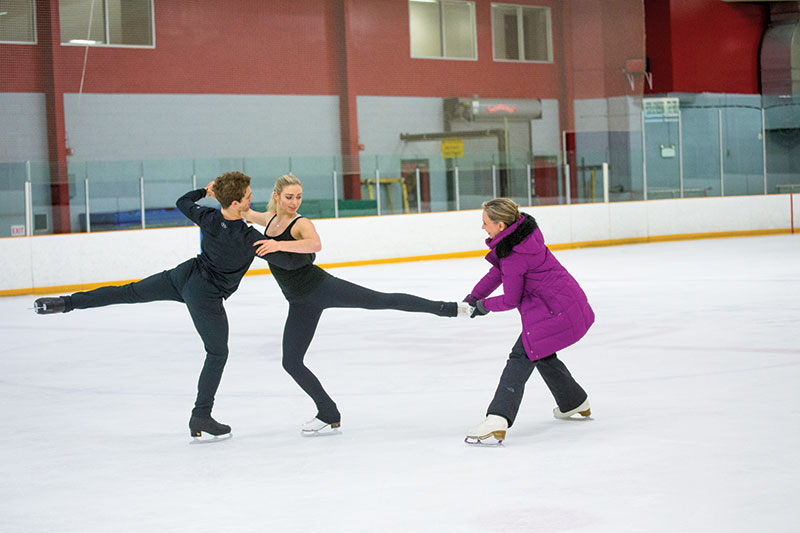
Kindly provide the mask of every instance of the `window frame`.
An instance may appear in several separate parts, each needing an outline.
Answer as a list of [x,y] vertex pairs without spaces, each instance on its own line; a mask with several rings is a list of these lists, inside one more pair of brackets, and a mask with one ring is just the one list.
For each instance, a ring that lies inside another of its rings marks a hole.
[[[150,8],[150,15],[152,38],[152,45],[115,44],[104,42],[60,42],[61,46],[76,47],[83,47],[114,48],[141,49],[156,49],[156,31],[155,10],[154,8],[155,0],[149,0]],[[104,12],[104,38],[109,41],[110,30],[109,21],[109,10],[107,0],[102,0]]]
[[[409,54],[412,59],[432,59],[443,60],[466,61],[478,61],[477,24],[475,2],[474,0],[415,0],[422,2],[434,3],[438,6],[439,12],[439,34],[441,38],[442,46],[442,56],[425,56],[413,54],[412,45],[410,37],[411,31],[411,24],[410,5],[414,0],[409,0]],[[446,55],[447,51],[444,10],[444,4],[449,4],[454,5],[461,4],[469,6],[472,30],[472,52],[474,57],[450,57]]]
[[29,4],[32,8],[31,15],[32,19],[33,39],[32,41],[12,41],[0,40],[0,44],[25,45],[34,45],[38,44],[37,17],[36,4],[38,3],[34,0],[28,0]]
[[[524,5],[518,4],[496,3],[492,2],[491,8],[492,50],[493,60],[497,62],[523,63],[542,64],[553,64],[554,58],[552,24],[552,8],[547,6]],[[539,10],[545,11],[546,15],[546,26],[548,46],[547,54],[548,60],[516,59],[498,58],[495,46],[495,7],[502,8],[515,8],[517,19],[517,32],[519,37],[517,45],[519,57],[524,57],[524,26],[522,14],[524,9]]]

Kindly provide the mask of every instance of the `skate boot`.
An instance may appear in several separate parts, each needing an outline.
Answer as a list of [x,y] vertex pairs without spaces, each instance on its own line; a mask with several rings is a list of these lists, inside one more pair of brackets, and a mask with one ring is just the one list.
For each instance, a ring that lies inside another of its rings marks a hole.
[[571,410],[563,412],[557,407],[553,409],[553,414],[555,418],[560,419],[568,419],[575,414],[579,414],[583,417],[588,417],[591,415],[591,411],[589,401],[587,396],[587,399],[577,407]]
[[475,308],[467,302],[457,302],[458,309],[457,307],[457,318],[470,318]]
[[497,415],[489,414],[483,422],[468,431],[464,442],[470,444],[493,445],[497,446],[501,445],[506,435],[506,431],[508,427],[508,422],[505,417]]
[[314,419],[307,422],[301,427],[301,435],[306,436],[320,436],[325,435],[338,434],[341,423],[339,422],[327,423],[315,417]]
[[66,304],[64,297],[43,297],[35,300],[34,305],[34,310],[36,314],[52,314],[65,312]]
[[[210,417],[191,416],[189,424],[190,430],[190,434],[193,438],[193,442],[212,442],[218,440],[223,440],[231,437],[231,427],[220,423]],[[207,437],[203,437],[203,433],[207,434]]]

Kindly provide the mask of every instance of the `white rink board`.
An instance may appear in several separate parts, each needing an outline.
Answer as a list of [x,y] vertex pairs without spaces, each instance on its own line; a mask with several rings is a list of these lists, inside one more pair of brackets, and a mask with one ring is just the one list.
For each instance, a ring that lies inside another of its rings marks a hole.
[[[199,252],[200,232],[194,227],[59,235],[0,239],[0,291],[19,290],[138,279],[174,266]],[[785,195],[701,198],[561,206],[527,207],[523,209],[535,216],[549,244],[560,244],[734,231],[789,230],[791,223],[790,195]],[[315,220],[324,247],[317,257],[319,264],[399,258],[473,251],[485,249],[480,210]],[[256,258],[251,269],[263,269],[267,264]],[[800,206],[795,205],[795,225],[800,217]],[[795,204],[800,204],[800,195],[795,195]]]

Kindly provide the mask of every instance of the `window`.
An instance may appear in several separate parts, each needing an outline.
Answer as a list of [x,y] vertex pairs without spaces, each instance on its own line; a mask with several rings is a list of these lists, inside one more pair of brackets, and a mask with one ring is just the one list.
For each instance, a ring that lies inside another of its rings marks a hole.
[[61,43],[66,44],[120,46],[137,46],[154,47],[153,14],[152,0],[59,0]]
[[409,14],[411,49],[411,56],[421,58],[477,59],[475,13],[474,2],[450,0],[409,0]]
[[495,60],[548,62],[552,62],[551,14],[549,8],[498,4],[492,4],[492,22]]
[[9,43],[23,43],[32,44],[36,43],[34,4],[34,0],[0,0],[0,42]]

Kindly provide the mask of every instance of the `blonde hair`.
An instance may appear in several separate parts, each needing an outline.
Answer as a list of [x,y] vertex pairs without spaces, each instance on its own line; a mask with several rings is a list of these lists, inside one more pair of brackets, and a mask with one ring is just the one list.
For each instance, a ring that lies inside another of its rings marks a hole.
[[[299,179],[292,174],[284,174],[277,179],[272,192],[279,194],[280,195],[284,187],[292,185],[302,185]],[[273,195],[271,195],[267,210],[272,211],[276,211],[276,203]]]
[[496,223],[503,222],[507,227],[517,222],[520,217],[519,205],[510,199],[501,197],[484,202],[482,205],[483,210],[487,213],[489,219]]

